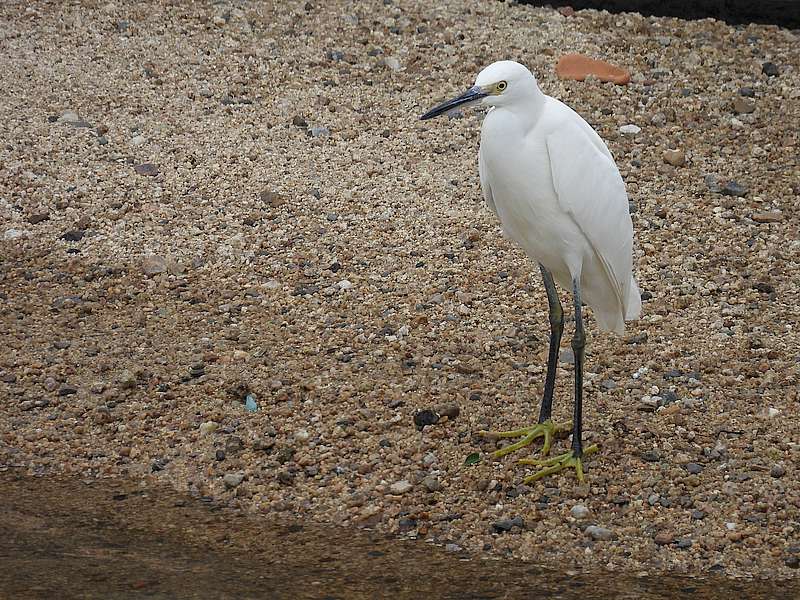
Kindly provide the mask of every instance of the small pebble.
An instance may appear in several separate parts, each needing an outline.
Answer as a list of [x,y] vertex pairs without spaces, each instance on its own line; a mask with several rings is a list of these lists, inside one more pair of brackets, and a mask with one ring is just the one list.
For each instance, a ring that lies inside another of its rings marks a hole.
[[316,126],[309,128],[308,132],[311,137],[318,138],[327,137],[330,135],[330,131],[328,128],[321,126]]
[[147,255],[142,261],[142,270],[144,274],[150,276],[165,272],[167,269],[166,259],[164,257],[156,255]]
[[612,530],[602,527],[594,525],[589,525],[584,531],[585,535],[596,541],[611,541],[617,539],[617,535]]
[[244,479],[244,475],[241,473],[228,473],[223,476],[223,481],[227,489],[231,489],[236,487],[240,485]]
[[25,230],[10,228],[12,229],[7,229],[4,233],[3,239],[6,241],[11,241],[23,238],[29,233]]
[[604,390],[609,391],[616,389],[618,386],[617,384],[614,380],[608,379],[601,381],[600,385]]
[[441,484],[437,476],[431,475],[427,475],[422,481],[423,486],[430,492],[436,492],[441,490]]
[[755,111],[756,107],[755,102],[752,100],[742,96],[738,96],[734,98],[733,105],[733,109],[736,114],[749,114]]
[[212,433],[218,429],[218,423],[212,421],[208,421],[203,423],[199,426],[199,430],[202,435],[206,435]]
[[82,120],[78,114],[73,111],[67,110],[60,115],[57,119],[57,122],[64,123],[72,123],[79,122]]
[[574,364],[574,354],[571,348],[565,348],[560,351],[559,358],[559,362],[563,364]]
[[642,459],[647,462],[659,462],[661,459],[661,455],[660,451],[655,449],[646,451],[642,455]]
[[620,127],[619,130],[621,134],[628,135],[636,135],[642,131],[640,127],[636,125],[632,124],[628,124]]
[[663,157],[664,161],[669,164],[677,167],[685,165],[686,161],[685,153],[681,150],[677,150],[669,149],[664,152]]
[[509,519],[502,519],[497,521],[492,524],[494,531],[498,533],[503,533],[511,531],[513,527],[524,528],[524,520],[519,516]]
[[784,220],[784,215],[779,212],[756,212],[751,215],[752,220],[758,223],[766,224],[771,223],[776,223],[780,222]]
[[392,57],[388,57],[384,59],[384,65],[391,70],[396,72],[401,70],[401,65],[398,59]]
[[159,171],[158,167],[154,164],[150,163],[145,163],[134,166],[134,169],[136,173],[143,176],[154,177],[158,175]]
[[650,120],[651,124],[658,126],[664,126],[667,122],[667,118],[666,114],[662,112],[658,112],[653,115]]
[[137,386],[138,381],[135,375],[132,371],[126,369],[119,372],[117,379],[117,382],[120,389],[131,389]]
[[434,411],[429,409],[425,409],[415,413],[413,419],[416,426],[421,429],[425,426],[436,424],[439,420],[439,416]]
[[762,64],[762,73],[770,77],[774,77],[780,74],[778,67],[774,63],[770,62],[766,62]]
[[46,221],[50,219],[49,213],[35,213],[30,215],[29,215],[27,219],[28,223],[33,224],[37,224]]
[[715,193],[720,193],[722,188],[719,183],[717,176],[713,174],[709,174],[704,177],[704,179],[707,187],[710,192]]
[[407,480],[401,480],[390,485],[389,492],[394,495],[402,495],[410,491],[414,486]]
[[445,404],[441,405],[437,405],[434,409],[437,414],[441,417],[447,417],[450,419],[454,419],[458,417],[460,413],[460,407],[456,404]]
[[69,230],[63,233],[61,237],[65,240],[74,242],[79,241],[84,237],[86,231],[74,229],[73,230]]
[[661,531],[655,536],[654,541],[658,546],[668,545],[672,544],[674,540],[674,536],[670,533],[665,531]]
[[721,194],[738,197],[743,197],[747,195],[749,191],[748,188],[736,182],[731,180],[724,183],[721,188]]
[[573,518],[580,520],[587,518],[589,514],[589,509],[583,505],[579,504],[574,506],[570,509],[570,513]]

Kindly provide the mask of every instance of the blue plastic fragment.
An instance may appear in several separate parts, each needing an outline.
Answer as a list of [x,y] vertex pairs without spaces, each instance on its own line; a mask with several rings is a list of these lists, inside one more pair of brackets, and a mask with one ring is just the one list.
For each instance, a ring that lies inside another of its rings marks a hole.
[[245,403],[245,407],[248,412],[255,412],[258,410],[258,406],[256,402],[255,398],[253,394],[247,394]]

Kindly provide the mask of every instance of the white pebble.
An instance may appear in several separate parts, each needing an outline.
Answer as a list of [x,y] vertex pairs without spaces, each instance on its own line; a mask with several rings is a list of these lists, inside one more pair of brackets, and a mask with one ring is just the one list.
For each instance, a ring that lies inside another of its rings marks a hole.
[[19,239],[26,236],[28,232],[23,230],[15,229],[12,228],[5,231],[3,238],[6,241],[10,241],[14,240]]
[[635,135],[641,132],[641,128],[636,125],[632,124],[628,124],[620,127],[619,129],[620,133],[627,135]]
[[80,121],[81,119],[79,115],[73,111],[66,111],[58,118],[58,122],[64,122],[71,123]]

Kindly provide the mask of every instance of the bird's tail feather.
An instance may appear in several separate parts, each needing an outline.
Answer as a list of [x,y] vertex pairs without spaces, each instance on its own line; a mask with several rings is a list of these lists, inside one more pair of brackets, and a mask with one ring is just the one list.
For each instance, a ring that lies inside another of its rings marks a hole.
[[627,300],[625,304],[625,319],[626,321],[638,319],[641,313],[642,304],[641,303],[641,294],[638,285],[632,276]]
[[[595,319],[600,329],[613,332],[620,336],[624,335],[625,329],[625,321],[634,320],[640,316],[641,310],[641,298],[638,286],[632,277],[627,295],[626,302],[621,306],[619,301],[611,302],[604,305],[593,305]],[[591,299],[588,303],[592,304]]]

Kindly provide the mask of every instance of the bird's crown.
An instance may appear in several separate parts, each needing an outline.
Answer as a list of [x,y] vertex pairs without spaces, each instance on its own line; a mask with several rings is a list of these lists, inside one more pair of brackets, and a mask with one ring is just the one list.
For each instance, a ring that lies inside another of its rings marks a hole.
[[504,81],[511,82],[529,77],[533,77],[532,73],[523,65],[514,61],[506,60],[498,61],[486,67],[478,74],[475,84],[482,87],[490,85],[500,81]]

